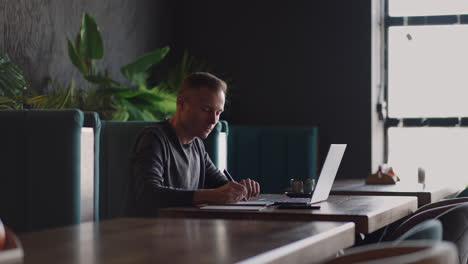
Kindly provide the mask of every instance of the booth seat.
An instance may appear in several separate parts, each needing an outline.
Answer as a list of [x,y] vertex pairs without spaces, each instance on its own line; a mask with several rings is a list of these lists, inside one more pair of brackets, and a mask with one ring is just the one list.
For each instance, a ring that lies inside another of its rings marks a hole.
[[260,183],[262,193],[283,193],[289,186],[290,179],[315,179],[317,168],[317,156],[318,128],[311,126],[257,126],[235,125],[231,124],[229,129],[228,146],[228,167],[234,178],[238,180],[246,178],[254,179]]
[[75,224],[80,223],[80,154],[81,130],[83,126],[84,116],[80,110],[33,110],[11,111],[0,111],[0,180],[0,216],[6,225],[10,226],[15,232],[21,232],[53,227]]
[[[137,136],[144,127],[157,123],[158,121],[149,122],[145,121],[128,121],[124,122],[118,121],[102,121],[102,126],[100,142],[100,153],[99,164],[100,168],[99,197],[99,214],[101,219],[106,219],[123,216],[124,212],[126,193],[128,187],[130,171],[129,166],[130,156],[131,150],[135,142]],[[221,133],[228,131],[228,126],[226,121],[219,121],[204,143],[207,151],[214,163],[218,166],[222,163],[227,163],[221,158],[221,154],[218,150],[220,145],[223,145],[220,138]]]

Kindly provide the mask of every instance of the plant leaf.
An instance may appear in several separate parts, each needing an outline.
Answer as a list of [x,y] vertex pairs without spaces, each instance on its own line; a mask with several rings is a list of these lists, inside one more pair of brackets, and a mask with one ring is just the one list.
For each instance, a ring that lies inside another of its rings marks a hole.
[[15,101],[11,99],[6,97],[0,97],[0,104],[2,104],[14,102]]
[[93,83],[106,87],[112,87],[113,85],[120,86],[120,83],[109,78],[105,76],[99,75],[85,75],[84,78],[92,83]]
[[9,97],[9,98],[21,95],[29,88],[29,86],[21,70],[18,66],[11,62],[8,56],[0,54],[0,95],[3,96]]
[[129,118],[129,114],[127,110],[123,108],[119,108],[112,116],[111,119],[115,121],[127,121]]
[[101,59],[103,56],[103,43],[101,35],[97,25],[95,21],[92,16],[87,13],[85,13],[82,18],[82,22],[80,30],[79,53],[85,60],[90,59]]
[[149,53],[147,53],[137,59],[133,62],[122,67],[120,72],[129,80],[134,80],[134,76],[139,73],[145,72],[152,66],[159,63],[166,56],[169,51],[169,47],[167,45],[166,47],[159,49]]
[[87,73],[87,69],[86,65],[82,59],[81,59],[79,54],[75,47],[74,47],[72,42],[67,38],[68,52],[70,59],[75,66],[79,69],[82,74],[86,74]]
[[29,98],[26,99],[26,104],[31,104],[40,102],[48,98],[48,96],[46,95],[41,95],[37,96]]

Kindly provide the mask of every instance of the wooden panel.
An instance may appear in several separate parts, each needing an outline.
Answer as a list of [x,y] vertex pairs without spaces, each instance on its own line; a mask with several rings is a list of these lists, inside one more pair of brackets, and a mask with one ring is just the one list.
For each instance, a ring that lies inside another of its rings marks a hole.
[[196,219],[166,219],[162,218],[130,219],[112,219],[99,223],[86,223],[76,226],[20,235],[25,254],[25,263],[194,263],[231,263],[241,261],[248,263],[294,262],[303,263],[326,258],[335,254],[338,250],[351,246],[354,242],[354,225],[350,223],[328,222],[315,222],[311,223],[297,222],[222,220]]
[[[159,210],[162,217],[174,217],[189,218],[187,217],[206,218],[243,219],[268,220],[307,221],[321,220],[319,221],[350,221],[356,223],[356,231],[364,234],[372,232],[413,213],[417,208],[417,199],[414,197],[371,196],[345,196],[331,195],[327,201],[320,203],[321,209],[279,210],[274,206],[268,207],[260,211],[235,211],[213,210],[201,210],[196,207],[178,207],[163,209]],[[270,195],[261,195],[260,198],[272,198],[285,197],[282,195],[268,194]]]
[[81,163],[80,168],[81,172],[80,179],[81,183],[80,187],[81,197],[81,203],[80,216],[81,222],[93,221],[94,217],[94,132],[93,128],[86,127],[81,129],[81,151],[80,155]]
[[418,207],[422,206],[429,203],[438,201],[448,196],[453,195],[461,190],[458,188],[447,186],[424,186],[420,184],[405,184],[401,182],[394,185],[366,185],[363,179],[349,179],[347,180],[337,180],[333,186],[331,194],[340,195],[366,195],[403,196],[413,196],[418,198]]

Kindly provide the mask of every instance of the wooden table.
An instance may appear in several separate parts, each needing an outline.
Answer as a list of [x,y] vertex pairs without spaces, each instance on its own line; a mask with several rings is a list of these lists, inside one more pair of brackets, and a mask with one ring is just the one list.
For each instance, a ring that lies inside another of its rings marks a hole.
[[24,263],[161,263],[270,263],[274,261],[281,263],[291,262],[295,263],[316,261],[332,256],[338,251],[354,245],[354,223],[316,222],[309,223],[297,222],[222,220],[201,219],[123,218],[95,223],[89,222],[76,226],[22,234],[19,237],[22,243],[25,255]]
[[[417,209],[417,201],[415,197],[366,196],[345,196],[331,195],[327,201],[320,203],[321,209],[279,210],[274,206],[268,207],[260,211],[235,211],[213,210],[203,210],[196,207],[175,207],[160,210],[160,216],[165,217],[192,218],[212,218],[235,219],[274,220],[301,221],[337,221],[354,222],[356,225],[356,232],[367,234],[375,231],[393,222],[411,214]],[[260,198],[268,198],[285,197],[282,195],[273,195],[261,195]]]
[[338,195],[370,195],[377,196],[375,195],[392,196],[413,196],[418,198],[418,207],[422,206],[429,203],[438,201],[444,198],[455,194],[460,191],[460,188],[445,186],[427,186],[425,187],[421,184],[406,184],[399,182],[394,185],[366,185],[364,179],[349,179],[345,180],[338,180],[334,183],[331,194]]

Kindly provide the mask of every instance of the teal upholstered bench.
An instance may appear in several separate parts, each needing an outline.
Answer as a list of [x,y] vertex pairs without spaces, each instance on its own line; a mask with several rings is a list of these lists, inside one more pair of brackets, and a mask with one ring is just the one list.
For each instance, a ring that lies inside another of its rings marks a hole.
[[290,178],[314,179],[316,175],[317,165],[317,145],[318,131],[317,127],[271,126],[244,126],[231,124],[229,129],[228,148],[228,168],[236,179],[249,178],[256,180],[261,184],[261,193],[282,193],[289,185]]
[[[129,169],[130,153],[137,136],[143,128],[157,122],[133,121],[124,122],[114,121],[103,121],[102,124],[100,156],[100,193],[99,197],[100,217],[105,219],[122,216],[124,215],[125,196],[129,179]],[[218,156],[220,155],[218,149],[220,144],[219,135],[222,131],[227,131],[227,123],[220,121],[213,130],[209,137],[205,141],[206,149],[215,164],[218,165],[223,161]]]
[[78,110],[25,110],[23,111],[0,111],[0,121],[1,125],[0,134],[0,218],[16,232],[30,231],[40,229],[80,223],[80,143],[81,129],[83,125],[83,113]]

